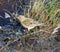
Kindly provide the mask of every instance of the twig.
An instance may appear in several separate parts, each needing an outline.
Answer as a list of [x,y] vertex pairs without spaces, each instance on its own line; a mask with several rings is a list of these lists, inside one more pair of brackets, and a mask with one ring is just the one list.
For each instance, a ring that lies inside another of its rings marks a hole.
[[41,32],[45,32],[49,34],[51,34],[51,33],[45,30],[39,29],[41,30],[31,33],[26,35],[35,34]]
[[2,47],[0,50],[0,51],[7,47],[9,45],[13,43],[18,40],[18,38],[13,41],[9,41],[6,45],[7,46]]

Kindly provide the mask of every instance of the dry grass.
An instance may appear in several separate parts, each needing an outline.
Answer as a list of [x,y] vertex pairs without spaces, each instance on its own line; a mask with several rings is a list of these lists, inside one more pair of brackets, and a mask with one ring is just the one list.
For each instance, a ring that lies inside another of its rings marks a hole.
[[45,30],[50,31],[52,32],[55,27],[59,24],[60,24],[60,16],[59,18],[60,14],[60,9],[58,5],[60,4],[58,2],[60,1],[57,2],[58,4],[57,3],[56,5],[56,1],[53,0],[46,4],[46,5],[43,3],[47,1],[43,1],[43,2],[40,0],[38,2],[34,2],[33,6],[31,3],[29,10],[28,8],[28,13],[25,13],[25,17],[26,16],[30,18],[34,18],[32,19],[39,21],[41,23],[43,23],[47,25],[48,26],[48,30],[46,26],[45,29]]

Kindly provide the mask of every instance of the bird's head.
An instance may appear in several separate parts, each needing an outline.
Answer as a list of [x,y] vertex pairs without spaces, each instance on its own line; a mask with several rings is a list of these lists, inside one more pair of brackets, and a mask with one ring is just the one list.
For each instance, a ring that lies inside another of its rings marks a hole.
[[18,20],[22,22],[26,19],[26,17],[22,15],[21,15],[17,17]]

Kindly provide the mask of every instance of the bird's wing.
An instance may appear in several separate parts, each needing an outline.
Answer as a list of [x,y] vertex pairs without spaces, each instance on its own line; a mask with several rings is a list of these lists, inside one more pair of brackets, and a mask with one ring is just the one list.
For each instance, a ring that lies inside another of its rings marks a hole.
[[32,19],[28,18],[27,19],[22,22],[21,22],[24,27],[30,29],[31,29],[37,26],[38,23],[35,23],[37,22]]

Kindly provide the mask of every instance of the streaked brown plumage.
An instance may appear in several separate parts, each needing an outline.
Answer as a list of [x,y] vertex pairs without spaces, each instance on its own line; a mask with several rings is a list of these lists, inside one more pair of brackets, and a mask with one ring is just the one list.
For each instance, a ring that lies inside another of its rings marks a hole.
[[28,32],[31,28],[32,29],[37,26],[42,26],[43,24],[33,20],[34,19],[28,18],[24,17],[26,16],[21,15],[18,17],[17,18],[21,23],[23,26],[24,27],[28,29]]

